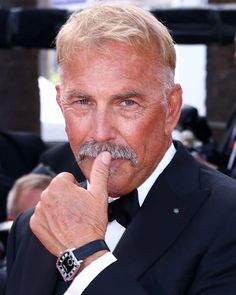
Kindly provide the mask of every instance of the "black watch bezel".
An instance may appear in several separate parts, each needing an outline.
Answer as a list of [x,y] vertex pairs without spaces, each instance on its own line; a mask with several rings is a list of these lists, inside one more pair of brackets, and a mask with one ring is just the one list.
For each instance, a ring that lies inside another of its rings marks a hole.
[[109,249],[104,240],[96,240],[86,244],[79,248],[77,248],[67,249],[65,252],[61,253],[57,260],[56,265],[57,268],[65,281],[70,281],[74,279],[78,272],[84,259],[96,252],[103,250],[109,250]]
[[74,247],[73,249],[69,249],[62,253],[58,258],[56,264],[57,268],[65,281],[69,281],[74,279],[78,272],[82,262],[84,261],[82,260],[77,260],[73,252],[75,249]]

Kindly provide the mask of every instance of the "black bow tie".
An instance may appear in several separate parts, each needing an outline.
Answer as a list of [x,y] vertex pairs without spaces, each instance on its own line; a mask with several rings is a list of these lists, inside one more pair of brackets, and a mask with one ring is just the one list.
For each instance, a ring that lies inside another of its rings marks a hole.
[[127,227],[130,222],[137,212],[140,207],[138,200],[138,193],[136,188],[134,191],[133,191],[127,195],[122,196],[118,199],[108,204],[108,220],[111,221],[115,220],[122,225],[122,226]]

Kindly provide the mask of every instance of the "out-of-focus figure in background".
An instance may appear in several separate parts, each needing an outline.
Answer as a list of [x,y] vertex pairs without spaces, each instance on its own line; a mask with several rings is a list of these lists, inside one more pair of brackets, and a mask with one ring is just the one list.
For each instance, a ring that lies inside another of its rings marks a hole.
[[31,172],[38,163],[39,157],[44,150],[46,150],[47,146],[43,141],[40,136],[32,133],[26,132],[14,132],[10,131],[0,130],[0,222],[5,221],[6,217],[6,201],[7,195],[13,184],[18,178],[22,176]]
[[[48,175],[35,173],[30,173],[23,176],[16,180],[8,194],[7,199],[7,221],[0,223],[0,232],[1,236],[0,241],[0,269],[5,267],[5,257],[6,253],[5,252],[8,235],[10,229],[13,222],[19,214],[31,208],[35,207],[39,200],[41,195],[42,191],[47,188],[53,177]],[[44,169],[41,165],[40,169]]]
[[8,195],[7,202],[7,210],[8,220],[14,220],[22,212],[34,207],[37,204],[43,190],[47,188],[52,179],[51,176],[40,174],[32,173],[27,175],[20,177],[15,183],[10,191]]
[[[184,105],[181,111],[181,114],[176,132],[176,136],[198,160],[210,167],[217,169],[226,174],[236,179],[236,102],[232,107],[232,111],[227,122],[223,135],[220,141],[216,142],[213,140],[211,130],[208,124],[206,117],[200,116],[196,108],[188,105]],[[234,42],[235,49],[234,50],[234,60],[236,65],[236,36]]]
[[224,173],[236,179],[236,107],[230,117],[227,123],[225,131],[222,138],[219,142],[215,142],[212,136],[211,130],[205,117],[199,116],[198,111],[194,106],[185,105],[182,109],[180,118],[178,125],[177,130],[175,130],[175,137],[182,142],[192,155],[200,161],[210,167],[219,170]]

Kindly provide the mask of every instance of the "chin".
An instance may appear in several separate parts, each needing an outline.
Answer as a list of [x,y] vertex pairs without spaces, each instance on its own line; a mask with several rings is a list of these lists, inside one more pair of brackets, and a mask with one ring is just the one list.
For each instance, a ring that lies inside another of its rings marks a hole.
[[129,185],[131,185],[130,181],[128,181],[128,178],[123,175],[124,176],[120,176],[112,175],[114,176],[110,176],[109,175],[107,191],[108,189],[108,195],[111,197],[116,197],[124,195],[131,191],[133,188]]

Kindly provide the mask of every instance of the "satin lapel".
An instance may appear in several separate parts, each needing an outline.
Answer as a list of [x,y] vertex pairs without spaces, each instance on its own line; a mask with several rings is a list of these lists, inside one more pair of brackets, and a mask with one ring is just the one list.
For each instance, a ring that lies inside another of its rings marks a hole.
[[[207,197],[208,192],[199,190],[198,177],[199,179],[198,171],[199,169],[198,164],[187,156],[182,152],[178,152],[172,163],[158,179],[149,193],[143,205],[123,235],[114,252],[115,255],[121,263],[124,263],[125,267],[137,278],[165,253],[171,245],[178,237],[188,224]],[[187,167],[182,160],[191,160]],[[170,175],[175,171],[174,180]],[[178,165],[180,158],[182,166]]]

